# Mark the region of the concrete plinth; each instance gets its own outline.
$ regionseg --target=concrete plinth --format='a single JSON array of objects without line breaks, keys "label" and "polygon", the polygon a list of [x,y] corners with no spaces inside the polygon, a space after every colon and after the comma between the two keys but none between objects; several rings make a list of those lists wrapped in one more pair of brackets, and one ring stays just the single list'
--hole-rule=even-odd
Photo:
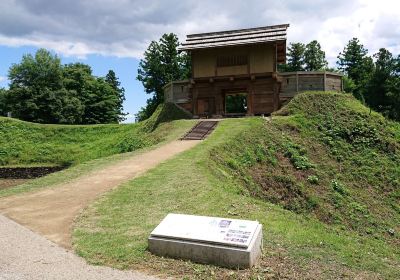
[{"label": "concrete plinth", "polygon": [[232,268],[248,268],[253,266],[257,261],[261,254],[262,246],[262,225],[257,222],[241,220],[210,217],[196,216],[173,214],[169,214],[151,234],[148,240],[150,252],[157,255],[167,257],[191,260],[195,262],[210,264]]}]

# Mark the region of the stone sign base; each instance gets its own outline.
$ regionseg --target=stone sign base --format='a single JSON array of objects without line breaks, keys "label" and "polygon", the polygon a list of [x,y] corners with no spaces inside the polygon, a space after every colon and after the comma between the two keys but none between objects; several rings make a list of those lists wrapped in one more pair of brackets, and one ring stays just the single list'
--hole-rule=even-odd
[{"label": "stone sign base", "polygon": [[[232,268],[248,268],[253,266],[257,261],[261,254],[262,246],[262,225],[257,222],[240,220],[209,217],[169,214],[152,233],[148,239],[149,249],[155,255],[180,259],[187,259],[195,262],[215,265]],[[201,235],[195,236],[199,231],[194,231],[190,224],[191,220],[199,230],[200,228],[204,231]],[[182,226],[181,230],[176,229]],[[240,239],[242,236],[246,240]]]}]

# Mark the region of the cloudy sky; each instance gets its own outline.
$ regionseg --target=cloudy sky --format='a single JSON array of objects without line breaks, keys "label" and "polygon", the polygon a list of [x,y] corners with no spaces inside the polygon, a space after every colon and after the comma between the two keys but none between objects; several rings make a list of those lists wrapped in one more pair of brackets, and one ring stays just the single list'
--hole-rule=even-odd
[{"label": "cloudy sky", "polygon": [[134,113],[145,104],[146,97],[140,84],[135,79],[139,59],[151,40],[157,40],[163,33],[174,32],[183,40],[188,33],[194,33],[252,27],[285,23],[290,23],[288,34],[288,42],[307,42],[316,39],[320,42],[327,55],[330,66],[335,66],[336,57],[351,37],[358,37],[369,50],[371,54],[375,52],[381,47],[386,47],[395,54],[400,54],[400,1],[391,0],[341,0],[331,1],[313,0],[291,1],[249,0],[245,1],[227,0],[194,0],[161,0],[155,1],[119,0],[0,0],[0,86],[7,86],[7,72],[10,65],[19,61],[23,53],[32,53],[41,47],[50,49],[61,56],[63,63],[80,61],[91,65],[96,75],[105,75],[108,69],[114,69],[126,90],[127,100],[125,107],[127,112]]}]

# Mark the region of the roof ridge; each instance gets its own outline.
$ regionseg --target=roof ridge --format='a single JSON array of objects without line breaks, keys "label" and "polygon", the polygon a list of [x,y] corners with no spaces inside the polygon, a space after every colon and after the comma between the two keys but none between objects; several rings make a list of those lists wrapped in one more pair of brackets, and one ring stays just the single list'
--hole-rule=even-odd
[{"label": "roof ridge", "polygon": [[272,29],[283,28],[287,28],[291,25],[289,24],[278,24],[280,25],[275,25],[258,27],[252,28],[238,29],[222,31],[211,32],[201,33],[189,34],[188,33],[187,38],[197,37],[198,36],[204,37],[203,36],[217,35],[233,33],[243,33],[251,31],[259,31]]}]

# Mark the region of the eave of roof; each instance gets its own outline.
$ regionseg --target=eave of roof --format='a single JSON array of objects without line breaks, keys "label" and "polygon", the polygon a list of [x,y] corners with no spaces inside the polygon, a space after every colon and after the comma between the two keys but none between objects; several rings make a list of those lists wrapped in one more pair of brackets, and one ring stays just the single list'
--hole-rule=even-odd
[{"label": "eave of roof", "polygon": [[281,41],[286,41],[286,31],[290,24],[281,24],[283,25],[278,25],[244,29],[215,32],[187,35],[186,42],[179,47],[179,50],[184,51],[199,49],[219,47],[241,45],[257,44],[261,43]]}]

